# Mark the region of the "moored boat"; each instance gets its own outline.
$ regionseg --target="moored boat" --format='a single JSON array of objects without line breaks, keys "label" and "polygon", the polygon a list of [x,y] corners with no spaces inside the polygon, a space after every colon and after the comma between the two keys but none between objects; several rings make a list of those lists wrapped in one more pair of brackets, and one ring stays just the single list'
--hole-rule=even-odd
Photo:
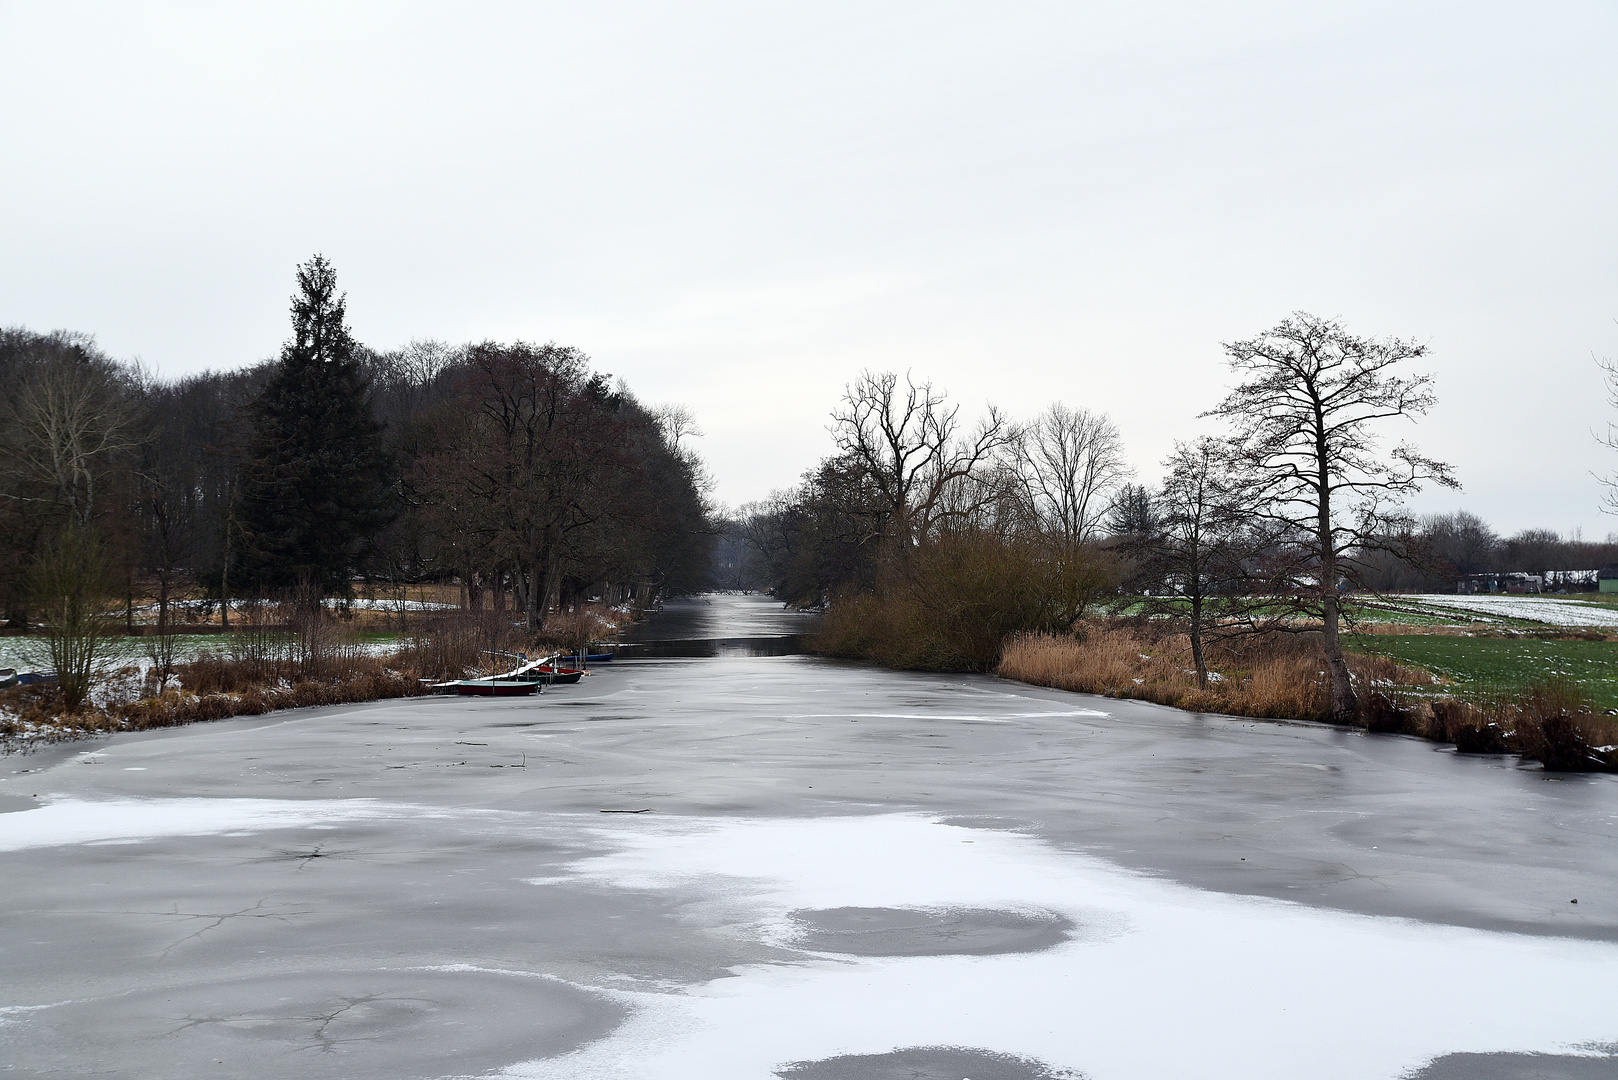
[{"label": "moored boat", "polygon": [[452,684],[456,694],[475,696],[519,696],[533,694],[540,685],[537,681],[517,680],[504,680],[497,678],[459,680]]},{"label": "moored boat", "polygon": [[535,684],[568,684],[577,683],[586,672],[580,670],[548,664],[532,664],[524,667],[520,671],[493,677],[500,682],[529,682]]}]

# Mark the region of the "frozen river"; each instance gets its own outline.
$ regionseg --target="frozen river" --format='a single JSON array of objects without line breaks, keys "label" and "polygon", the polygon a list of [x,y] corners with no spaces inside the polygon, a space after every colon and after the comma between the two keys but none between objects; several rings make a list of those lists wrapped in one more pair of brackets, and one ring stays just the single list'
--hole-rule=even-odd
[{"label": "frozen river", "polygon": [[[1191,714],[978,678],[899,674],[734,645],[707,657],[674,656],[604,665],[582,685],[509,701],[432,698],[302,711],[137,735],[0,762],[0,1071],[7,1076],[413,1078],[477,1075],[634,1080],[923,1080],[1618,1077],[1618,783],[1607,777],[1558,776],[1402,739]],[[674,606],[645,639],[768,640],[803,628],[764,598],[721,596]]]}]

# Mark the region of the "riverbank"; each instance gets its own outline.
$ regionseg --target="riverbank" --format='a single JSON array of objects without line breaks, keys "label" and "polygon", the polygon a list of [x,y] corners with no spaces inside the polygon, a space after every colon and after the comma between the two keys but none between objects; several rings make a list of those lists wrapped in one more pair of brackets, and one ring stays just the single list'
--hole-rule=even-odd
[{"label": "riverbank", "polygon": [[[50,682],[0,689],[0,755],[122,731],[139,731],[301,708],[413,697],[430,691],[426,684],[509,668],[513,654],[559,650],[613,635],[632,623],[633,614],[589,604],[583,609],[554,616],[541,634],[523,633],[503,610],[474,613],[417,613],[406,621],[403,632],[384,636],[333,613],[314,623],[291,621],[246,624],[228,633],[174,635],[164,642],[153,634],[110,640],[110,659],[101,664],[88,696],[78,708],[67,710]],[[37,666],[44,640],[36,636],[7,639],[13,666],[20,648],[30,648]]]},{"label": "riverbank", "polygon": [[[1199,686],[1187,636],[1152,624],[1093,622],[1074,635],[1025,634],[1008,638],[995,674],[1018,682],[1116,698],[1143,700],[1191,711],[1260,718],[1323,721],[1329,717],[1329,685],[1316,634],[1274,634],[1208,642],[1209,682]],[[1550,674],[1517,687],[1463,697],[1432,671],[1403,664],[1386,653],[1349,653],[1346,658],[1361,701],[1360,727],[1373,732],[1403,734],[1456,746],[1462,753],[1517,754],[1557,771],[1618,771],[1618,717],[1604,715],[1572,681]]]}]

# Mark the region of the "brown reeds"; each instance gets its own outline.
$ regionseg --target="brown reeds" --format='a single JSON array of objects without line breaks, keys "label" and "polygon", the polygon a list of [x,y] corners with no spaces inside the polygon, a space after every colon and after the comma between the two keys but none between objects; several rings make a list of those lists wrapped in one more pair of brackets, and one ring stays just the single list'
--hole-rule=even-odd
[{"label": "brown reeds", "polygon": [[[1185,709],[1275,719],[1325,720],[1329,714],[1329,686],[1315,635],[1277,634],[1224,640],[1213,645],[1210,658],[1219,675],[1206,691],[1198,690],[1186,636],[1149,624],[1089,624],[1074,636],[1020,635],[1008,640],[997,673],[1005,678],[1068,690],[1149,701]],[[1362,702],[1358,723],[1370,731],[1405,734],[1455,744],[1459,752],[1485,754],[1515,753],[1559,771],[1618,771],[1618,717],[1601,714],[1571,680],[1552,678],[1515,691],[1494,693],[1477,700],[1430,696],[1438,681],[1428,673],[1400,665],[1388,658],[1350,654],[1347,659]]]},{"label": "brown reeds", "polygon": [[[1019,681],[1102,695],[1151,701],[1184,709],[1277,719],[1324,719],[1329,713],[1329,686],[1318,642],[1313,635],[1277,633],[1209,642],[1211,679],[1207,690],[1199,689],[1187,635],[1150,624],[1086,624],[1076,636],[1030,634],[1014,636],[1006,644],[996,674]],[[1406,669],[1385,658],[1350,656],[1350,668],[1357,684],[1369,695],[1390,696],[1397,686],[1433,682],[1431,675]]]},{"label": "brown reeds", "polygon": [[341,675],[323,680],[306,679],[269,685],[250,681],[236,662],[212,659],[178,667],[180,688],[109,710],[123,730],[139,730],[233,717],[258,715],[282,709],[344,704],[420,695],[428,689],[414,674],[391,670],[381,660],[359,657]]}]

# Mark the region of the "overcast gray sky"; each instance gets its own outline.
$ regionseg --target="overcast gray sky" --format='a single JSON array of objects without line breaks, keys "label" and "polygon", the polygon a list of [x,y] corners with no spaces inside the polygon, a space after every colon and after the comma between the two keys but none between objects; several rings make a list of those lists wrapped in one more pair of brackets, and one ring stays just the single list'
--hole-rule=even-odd
[{"label": "overcast gray sky", "polygon": [[357,336],[380,349],[418,338],[555,340],[581,347],[649,402],[683,402],[698,416],[720,499],[735,505],[789,484],[829,450],[825,417],[861,368],[915,370],[976,411],[988,400],[1024,417],[1057,400],[1111,412],[1144,479],[1228,384],[1219,342],[1257,334],[1296,308],[1342,318],[1355,332],[1428,342],[1441,405],[1407,436],[1457,465],[1466,490],[1418,500],[1422,511],[1465,505],[1507,531],[1534,525],[1606,535],[1595,472],[1618,471],[1618,457],[1591,438],[1610,416],[1593,356],[1618,356],[1618,4],[754,3],[107,5],[1,2],[0,323],[91,331],[112,354],[140,358],[167,376],[270,357],[285,336],[294,264],[320,250],[336,263]]}]

